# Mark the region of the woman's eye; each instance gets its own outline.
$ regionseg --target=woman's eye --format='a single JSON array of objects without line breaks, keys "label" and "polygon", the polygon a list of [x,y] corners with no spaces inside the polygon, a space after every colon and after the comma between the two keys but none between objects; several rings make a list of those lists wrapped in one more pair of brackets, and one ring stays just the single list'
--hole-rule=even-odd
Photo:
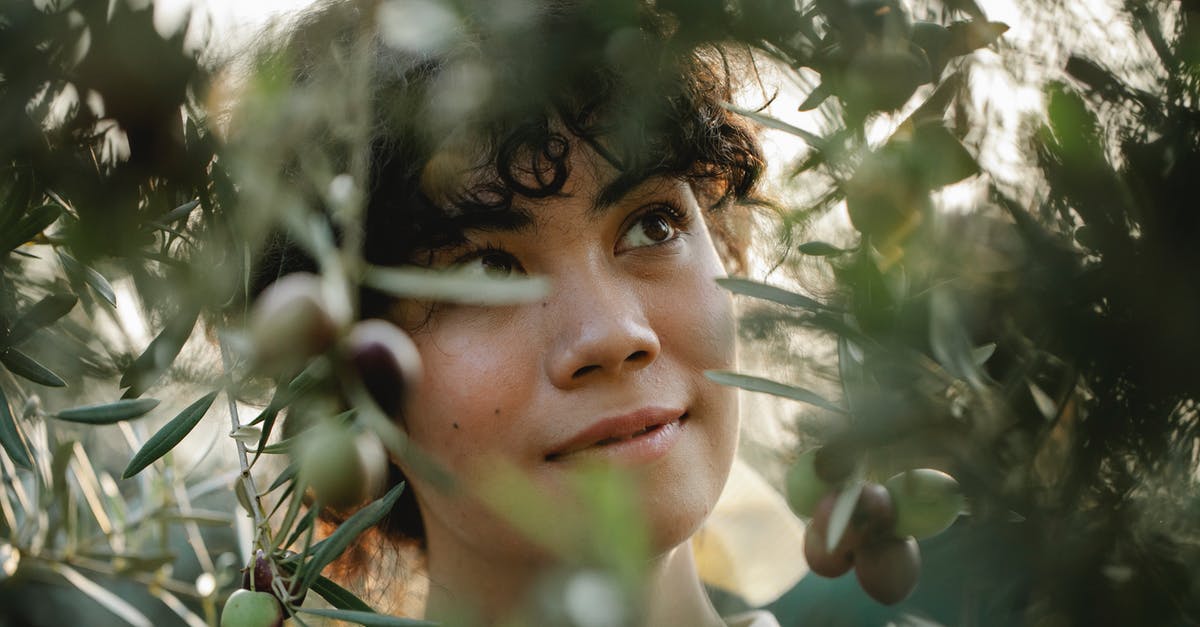
[{"label": "woman's eye", "polygon": [[519,262],[510,254],[498,251],[485,251],[461,261],[456,265],[466,271],[489,277],[505,277],[522,270]]},{"label": "woman's eye", "polygon": [[670,216],[658,211],[654,211],[645,214],[636,221],[623,236],[620,248],[629,249],[650,246],[666,242],[677,236],[677,229]]}]

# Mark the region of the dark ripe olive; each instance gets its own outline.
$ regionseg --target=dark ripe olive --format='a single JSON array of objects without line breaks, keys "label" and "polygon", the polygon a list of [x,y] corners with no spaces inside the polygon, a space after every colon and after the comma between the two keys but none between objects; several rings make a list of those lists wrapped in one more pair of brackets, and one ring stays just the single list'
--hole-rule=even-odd
[{"label": "dark ripe olive", "polygon": [[890,605],[900,602],[909,596],[916,587],[920,573],[920,554],[916,540],[910,537],[905,539],[893,538],[882,539],[864,546],[855,556],[855,572],[860,585],[867,594],[880,603]]},{"label": "dark ripe olive", "polygon": [[244,589],[233,591],[222,609],[220,620],[220,627],[282,627],[284,618],[282,609],[273,595],[265,592],[257,592]]},{"label": "dark ripe olive", "polygon": [[[272,585],[274,578],[270,561],[262,549],[257,549],[255,558],[254,565],[243,569],[242,585],[243,589],[269,593],[275,596],[275,591]],[[302,604],[306,596],[307,590],[301,591],[300,595],[295,594],[295,585],[293,585],[291,602],[294,606]]]},{"label": "dark ripe olive", "polygon": [[896,510],[890,493],[884,486],[874,483],[868,483],[864,485],[851,520],[851,525],[858,530],[868,539],[881,536],[891,536],[896,523]]},{"label": "dark ripe olive", "polygon": [[368,393],[385,415],[394,417],[400,413],[406,392],[416,382],[421,366],[418,351],[408,335],[389,322],[373,319],[356,323],[347,336],[346,346],[349,359]]},{"label": "dark ripe olive", "polygon": [[818,575],[826,577],[838,577],[849,571],[854,565],[853,554],[849,551],[841,550],[841,547],[832,552],[826,550],[826,535],[828,518],[825,518],[825,525],[817,526],[815,517],[806,529],[804,543],[804,554],[810,570]]}]

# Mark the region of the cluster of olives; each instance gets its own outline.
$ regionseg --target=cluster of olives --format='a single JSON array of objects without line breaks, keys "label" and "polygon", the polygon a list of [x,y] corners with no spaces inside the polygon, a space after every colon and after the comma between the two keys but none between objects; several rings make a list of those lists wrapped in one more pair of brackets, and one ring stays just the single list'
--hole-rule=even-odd
[{"label": "cluster of olives", "polygon": [[[243,572],[242,587],[231,594],[221,612],[220,627],[282,627],[286,612],[285,604],[278,598],[272,584],[275,577],[269,560],[262,550],[257,550],[253,565],[246,568]],[[300,591],[289,599],[291,605],[298,605],[303,602],[306,591]],[[291,588],[292,593],[296,592],[295,588]]]},{"label": "cluster of olives", "polygon": [[[869,482],[847,484],[844,477],[832,477],[820,458],[820,448],[801,455],[789,471],[787,479],[787,499],[795,514],[811,519],[806,531],[804,553],[811,571],[824,577],[838,577],[854,569],[859,584],[868,595],[883,604],[895,604],[907,598],[915,588],[920,574],[920,552],[916,541],[941,533],[957,519],[964,506],[964,498],[955,479],[946,473],[932,469],[914,469],[895,475],[882,485]],[[829,540],[831,522],[837,501],[849,489],[858,494],[848,521],[834,545]]]},{"label": "cluster of olives", "polygon": [[[419,376],[421,365],[417,349],[409,337],[392,323],[376,319],[353,322],[344,287],[311,273],[292,273],[272,283],[257,299],[247,322],[252,360],[259,372],[279,376],[297,373],[316,356],[327,355],[337,366],[338,372],[347,374],[340,383],[353,385],[365,392],[385,416],[395,416],[400,410],[407,389]],[[377,493],[387,478],[387,455],[378,437],[371,431],[356,429],[342,421],[329,420],[340,408],[322,406],[317,424],[306,432],[295,449],[301,479],[322,505],[341,510],[361,503]]]}]

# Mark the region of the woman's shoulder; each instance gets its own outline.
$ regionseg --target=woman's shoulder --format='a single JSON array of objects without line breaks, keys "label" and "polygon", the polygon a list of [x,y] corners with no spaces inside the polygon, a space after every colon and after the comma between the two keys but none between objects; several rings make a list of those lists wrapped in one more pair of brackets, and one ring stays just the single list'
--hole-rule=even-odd
[{"label": "woman's shoulder", "polygon": [[770,613],[764,610],[754,610],[723,618],[729,627],[780,627],[779,621]]}]

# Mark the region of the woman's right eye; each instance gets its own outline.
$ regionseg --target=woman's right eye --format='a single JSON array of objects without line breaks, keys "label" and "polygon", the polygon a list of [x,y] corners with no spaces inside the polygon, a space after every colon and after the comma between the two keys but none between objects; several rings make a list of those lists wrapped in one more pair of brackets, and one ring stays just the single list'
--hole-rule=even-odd
[{"label": "woman's right eye", "polygon": [[464,271],[489,277],[500,278],[506,277],[518,272],[523,272],[521,265],[511,254],[503,251],[491,249],[486,249],[468,255],[456,262],[456,266]]}]

